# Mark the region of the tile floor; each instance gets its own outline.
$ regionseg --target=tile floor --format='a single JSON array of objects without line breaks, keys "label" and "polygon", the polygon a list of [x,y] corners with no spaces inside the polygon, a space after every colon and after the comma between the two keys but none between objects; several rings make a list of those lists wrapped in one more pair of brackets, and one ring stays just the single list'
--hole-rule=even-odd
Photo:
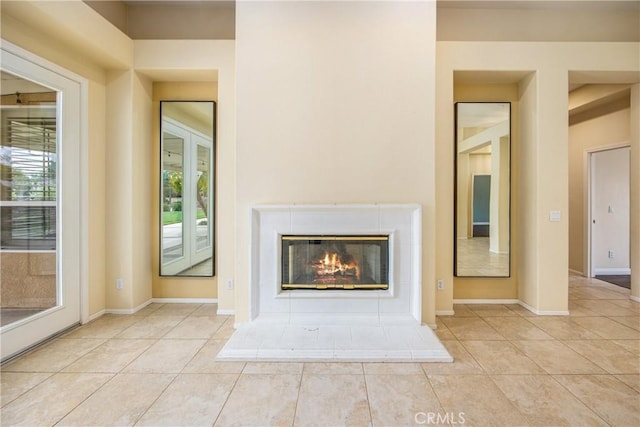
[{"label": "tile floor", "polygon": [[455,316],[438,318],[437,334],[455,359],[454,363],[273,363],[214,361],[215,356],[232,332],[232,318],[215,315],[216,305],[180,304],[153,304],[131,316],[106,315],[1,368],[1,425],[58,426],[83,425],[137,425],[146,426],[307,425],[330,426],[355,425],[394,426],[414,425],[575,426],[640,426],[640,305],[628,299],[629,291],[600,281],[570,277],[570,317],[539,317],[516,305],[457,305]]},{"label": "tile floor", "polygon": [[489,250],[491,240],[487,237],[475,237],[467,239],[456,239],[457,263],[457,274],[460,276],[509,276],[509,254],[505,253],[494,253]]}]

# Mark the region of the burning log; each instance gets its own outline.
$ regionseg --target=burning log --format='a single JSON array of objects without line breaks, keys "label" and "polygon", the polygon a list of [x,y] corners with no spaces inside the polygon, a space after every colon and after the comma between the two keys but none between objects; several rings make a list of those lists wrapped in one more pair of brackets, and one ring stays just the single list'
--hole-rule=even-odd
[{"label": "burning log", "polygon": [[356,280],[360,280],[360,270],[357,262],[354,261],[353,258],[347,255],[344,260],[337,252],[328,253],[330,252],[325,252],[323,257],[312,262],[312,267],[316,277],[335,276],[343,276],[355,277]]}]

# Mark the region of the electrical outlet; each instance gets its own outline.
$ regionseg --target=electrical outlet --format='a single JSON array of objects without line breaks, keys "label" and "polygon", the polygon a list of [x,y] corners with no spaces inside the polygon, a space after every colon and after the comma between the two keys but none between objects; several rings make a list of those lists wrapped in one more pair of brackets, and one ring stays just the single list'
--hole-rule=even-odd
[{"label": "electrical outlet", "polygon": [[121,290],[123,289],[124,285],[124,280],[122,278],[118,278],[117,280],[116,278],[116,289]]},{"label": "electrical outlet", "polygon": [[438,279],[437,282],[437,289],[440,290],[444,290],[444,280],[440,279]]},{"label": "electrical outlet", "polygon": [[233,279],[227,279],[226,284],[227,291],[228,290],[232,290],[233,288]]},{"label": "electrical outlet", "polygon": [[614,257],[614,252],[613,250],[609,250],[608,253],[608,258],[613,259]]}]

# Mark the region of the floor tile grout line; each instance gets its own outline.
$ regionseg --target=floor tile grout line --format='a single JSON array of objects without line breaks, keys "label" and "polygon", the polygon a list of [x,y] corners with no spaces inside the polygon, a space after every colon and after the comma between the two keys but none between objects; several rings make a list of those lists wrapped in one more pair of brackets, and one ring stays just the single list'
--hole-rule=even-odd
[{"label": "floor tile grout line", "polygon": [[[604,419],[602,415],[590,406],[589,403],[580,398],[581,397],[574,393],[567,387],[559,381],[556,377],[562,375],[568,375],[566,374],[550,374],[549,376],[572,396],[582,403],[586,407],[599,418],[603,420],[607,425],[611,426],[611,424]],[[572,375],[579,376],[584,374],[567,374]]]},{"label": "floor tile grout line", "polygon": [[[565,342],[565,346],[566,345],[574,351],[604,371],[608,374],[613,375],[622,374],[626,373],[613,373],[609,371],[606,367],[596,361],[592,359],[587,355],[577,350],[576,350]],[[612,340],[606,340],[610,343],[618,347],[623,351],[627,353],[633,357],[633,354],[621,346],[619,346]],[[600,340],[565,340],[568,341],[602,341]]]},{"label": "floor tile grout line", "polygon": [[208,339],[204,339],[204,341],[201,347],[196,351],[194,353],[191,358],[187,361],[181,369],[178,375],[182,375],[187,366],[188,366],[207,345],[208,341],[209,343],[210,338]]},{"label": "floor tile grout line", "polygon": [[371,401],[368,388],[366,371],[363,365],[363,380],[365,389],[365,393],[370,424],[368,425],[372,426],[374,425],[371,405]]},{"label": "floor tile grout line", "polygon": [[298,386],[295,405],[294,406],[293,414],[291,422],[291,427],[294,427],[297,414],[300,397],[302,386],[303,376],[304,378],[305,363],[302,363],[302,368],[300,373],[300,377],[298,382]]},{"label": "floor tile grout line", "polygon": [[[506,342],[513,348],[514,348],[518,355],[524,357],[535,365],[548,375],[546,369],[529,356],[521,349],[513,343],[513,340],[493,340],[499,342]],[[495,375],[488,371],[473,354],[463,342],[460,343],[465,349],[472,357],[476,363],[480,366],[487,375]],[[490,340],[481,340],[485,342]],[[521,375],[519,374],[512,374],[515,375]],[[540,340],[534,340],[537,341],[542,341]],[[470,339],[466,341],[471,341]],[[546,341],[551,341],[550,339]]]},{"label": "floor tile grout line", "polygon": [[[71,409],[51,425],[57,425],[65,418],[73,412],[78,408],[92,396],[112,381],[119,374],[104,374],[107,375],[111,375],[111,377],[100,386],[90,393],[83,399],[79,402]],[[92,373],[87,373],[90,374]]]},{"label": "floor tile grout line", "polygon": [[[581,400],[578,396],[573,393],[557,380],[556,376],[614,376],[614,374],[606,373],[575,373],[571,374],[557,373],[550,373],[544,369],[544,373],[512,373],[508,374],[490,373],[487,375],[501,391],[507,400],[511,401],[515,405],[513,400],[504,394],[496,382],[495,377],[524,376],[536,376],[550,378],[560,386],[567,391],[579,401],[583,404],[595,415],[602,420],[602,417],[597,413],[589,408],[586,403]],[[523,413],[516,408],[521,413],[528,418],[530,418],[529,414]]]},{"label": "floor tile grout line", "polygon": [[[482,370],[482,374],[484,375],[488,375],[489,373],[487,370],[478,360],[468,349],[464,344],[462,341],[459,341],[460,344],[473,360],[480,368]],[[494,340],[497,341],[503,341],[501,340]]]},{"label": "floor tile grout line", "polygon": [[424,368],[423,366],[423,371],[427,379],[428,383],[438,402],[439,409],[441,409],[446,413],[453,412],[448,410],[443,403],[440,396],[439,395],[429,375],[425,370],[424,372]]},{"label": "floor tile grout line", "polygon": [[121,368],[117,373],[117,375],[121,374],[125,374],[128,372],[124,372],[126,368],[132,365],[137,360],[143,356],[146,353],[155,345],[160,341],[160,338],[139,338],[135,340],[140,340],[145,339],[154,340],[154,342],[152,343],[140,353]]},{"label": "floor tile grout line", "polygon": [[493,377],[494,376],[490,374],[489,376],[488,374],[489,379],[494,385],[501,394],[510,404],[513,410],[519,413],[526,419],[529,421],[533,419],[534,417],[521,411],[513,400],[509,398],[506,394],[499,386]]},{"label": "floor tile grout line", "polygon": [[[243,372],[235,374],[236,378],[226,397],[224,402],[221,406],[219,411],[212,423],[211,426],[215,426],[219,418],[228,402],[230,397],[235,389],[242,375],[242,373]],[[244,371],[244,366],[243,369]]]},{"label": "floor tile grout line", "polygon": [[[156,397],[143,412],[135,421],[133,421],[131,425],[134,426],[138,423],[161,397],[176,380],[180,374],[164,374],[164,373],[160,375],[174,375],[174,377],[167,384],[164,388]],[[148,375],[150,374],[144,373],[140,375]]]},{"label": "floor tile grout line", "polygon": [[640,322],[640,314],[637,316],[604,316],[615,322],[630,329],[635,330],[640,332],[640,329],[634,328],[627,325],[617,320],[616,321],[616,317],[638,317],[638,318]]},{"label": "floor tile grout line", "polygon": [[[49,375],[30,388],[21,392],[20,394],[16,396],[8,402],[6,402],[2,401],[0,408],[3,408],[10,404],[22,396],[40,385],[53,376],[57,373],[43,372]],[[26,373],[20,372],[5,372],[7,373],[24,374]],[[0,409],[0,414],[1,414],[2,411]],[[35,373],[33,374],[37,374],[39,373]]]},{"label": "floor tile grout line", "polygon": [[[581,357],[599,369],[606,373],[607,371],[599,365],[590,359],[581,354],[569,346],[562,340],[555,339],[552,341],[556,341],[560,343],[569,350]],[[532,361],[538,365],[549,375],[554,375],[555,373],[547,371],[548,369],[540,365],[532,359]],[[585,375],[598,374],[600,373],[577,373],[574,375]],[[545,341],[551,341],[550,339]],[[526,354],[524,355],[529,357]]]}]

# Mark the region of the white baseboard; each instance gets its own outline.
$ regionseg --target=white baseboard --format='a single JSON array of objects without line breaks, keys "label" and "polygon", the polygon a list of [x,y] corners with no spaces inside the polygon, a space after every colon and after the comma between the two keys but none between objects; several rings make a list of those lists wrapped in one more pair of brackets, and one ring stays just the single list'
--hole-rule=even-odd
[{"label": "white baseboard", "polygon": [[216,304],[219,300],[216,298],[152,298],[150,302],[157,303],[190,303],[211,304]]},{"label": "white baseboard", "polygon": [[586,277],[585,273],[583,272],[571,269],[569,269],[569,273],[580,276]]},{"label": "white baseboard", "polygon": [[128,315],[134,314],[136,312],[135,309],[106,309],[105,312],[105,314],[109,314]]},{"label": "white baseboard", "polygon": [[153,302],[150,298],[149,300],[132,309],[105,309],[105,314],[134,314],[138,311],[144,308]]},{"label": "white baseboard", "polygon": [[640,302],[640,297],[632,295],[631,294],[630,299],[636,302]]},{"label": "white baseboard", "polygon": [[225,315],[234,316],[235,314],[235,310],[233,309],[218,309],[217,311],[217,315]]},{"label": "white baseboard", "polygon": [[521,302],[517,299],[454,299],[453,302],[455,304],[518,304]]},{"label": "white baseboard", "polygon": [[554,315],[558,316],[563,315],[569,315],[568,311],[561,310],[557,311],[553,310],[538,310],[534,308],[520,300],[516,299],[454,299],[453,302],[455,304],[517,304],[523,307],[533,313],[537,315],[548,316]]},{"label": "white baseboard", "polygon": [[455,315],[455,314],[454,310],[436,310],[436,316],[451,316]]},{"label": "white baseboard", "polygon": [[[89,321],[93,320],[105,314],[134,314],[152,303],[189,303],[212,304],[217,304],[218,300],[217,298],[151,298],[151,299],[132,309],[106,309],[94,314],[89,317]],[[234,315],[236,311],[232,310],[218,310],[217,315]],[[221,313],[222,311],[226,313]]]},{"label": "white baseboard", "polygon": [[531,312],[537,315],[544,316],[567,316],[569,315],[569,311],[561,310],[539,310],[527,304],[522,301],[519,301],[518,304],[520,305]]},{"label": "white baseboard", "polygon": [[82,324],[84,324],[88,323],[100,317],[105,314],[106,314],[106,310],[102,310],[88,316],[87,321]]},{"label": "white baseboard", "polygon": [[630,275],[631,273],[631,269],[629,268],[595,268],[594,271],[594,276],[599,275]]}]

